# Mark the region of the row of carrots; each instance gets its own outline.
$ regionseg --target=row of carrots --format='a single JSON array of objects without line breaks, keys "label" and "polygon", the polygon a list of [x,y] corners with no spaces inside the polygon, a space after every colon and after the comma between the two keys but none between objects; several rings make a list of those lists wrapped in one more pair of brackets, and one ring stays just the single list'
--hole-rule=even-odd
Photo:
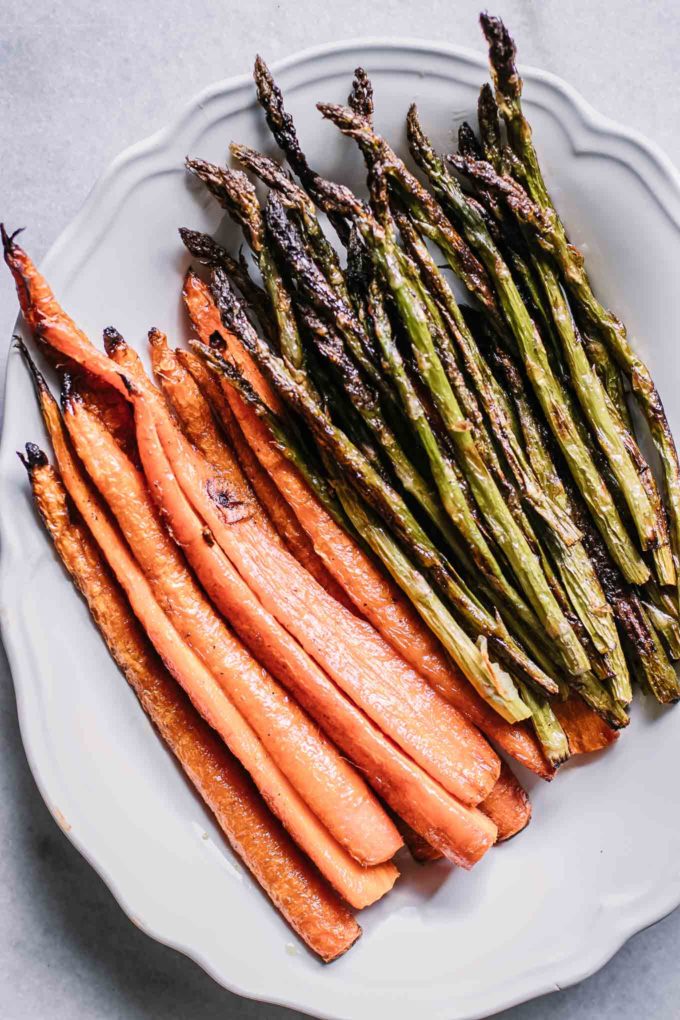
[{"label": "row of carrots", "polygon": [[[134,349],[113,329],[105,330],[103,354],[63,310],[23,248],[2,230],[5,259],[12,273],[25,320],[53,364],[63,373],[62,411],[26,351],[58,470],[38,447],[28,443],[24,459],[40,514],[59,554],[88,604],[113,656],[155,725],[253,875],[300,937],[326,962],[346,951],[361,934],[353,913],[386,895],[399,875],[393,857],[406,842],[418,861],[443,857],[465,869],[474,866],[492,846],[525,828],[531,813],[526,794],[492,744],[545,780],[554,774],[527,726],[504,723],[463,679],[401,593],[359,546],[339,527],[272,441],[265,424],[232,387],[189,350],[172,350],[158,329],[148,334],[155,386]],[[207,285],[190,270],[182,290],[191,325],[203,342],[222,342],[266,405],[278,412],[278,399],[236,338],[224,330]],[[570,701],[558,707],[574,753],[605,747],[615,736],[582,702]]]}]

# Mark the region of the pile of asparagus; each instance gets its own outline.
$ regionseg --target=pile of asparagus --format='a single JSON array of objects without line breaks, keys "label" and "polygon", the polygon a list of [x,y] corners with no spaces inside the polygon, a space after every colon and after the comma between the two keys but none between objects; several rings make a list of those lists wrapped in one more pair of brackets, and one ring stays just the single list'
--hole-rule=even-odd
[{"label": "pile of asparagus", "polygon": [[[680,657],[677,553],[680,546],[680,474],[676,449],[650,372],[629,345],[623,325],[596,300],[579,251],[571,244],[547,190],[522,106],[514,43],[500,20],[481,15],[494,84],[481,87],[477,130],[461,124],[456,155],[436,154],[412,105],[407,118],[408,145],[427,187],[374,129],[372,84],[358,68],[347,106],[318,104],[322,115],[358,144],[368,169],[368,201],[321,177],[309,166],[276,82],[260,58],[254,80],[266,120],[295,177],[282,164],[243,145],[230,146],[235,159],[270,189],[263,208],[246,173],[192,159],[186,163],[240,226],[262,281],[256,283],[243,256],[235,260],[208,235],[180,231],[192,256],[212,268],[212,292],[225,326],[248,350],[287,407],[278,415],[257,396],[216,334],[213,347],[195,345],[256,409],[329,512],[383,563],[475,689],[510,723],[530,718],[549,760],[556,765],[569,755],[568,743],[551,705],[575,692],[614,729],[628,724],[632,677],[664,704],[680,697],[673,660]],[[634,434],[628,401],[634,398],[658,451],[664,485],[658,484]],[[327,216],[346,252],[342,260],[319,223],[319,210]],[[451,288],[449,270],[466,286],[470,300],[460,304]]]}]

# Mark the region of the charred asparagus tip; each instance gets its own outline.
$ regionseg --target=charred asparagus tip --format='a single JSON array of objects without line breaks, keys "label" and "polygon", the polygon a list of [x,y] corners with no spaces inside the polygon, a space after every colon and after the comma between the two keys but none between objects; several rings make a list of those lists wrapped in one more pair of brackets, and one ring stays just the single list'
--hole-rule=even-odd
[{"label": "charred asparagus tip", "polygon": [[103,331],[103,339],[105,350],[108,356],[112,356],[114,352],[124,349],[127,345],[125,340],[121,333],[113,326],[108,326]]},{"label": "charred asparagus tip", "polygon": [[254,77],[259,89],[265,84],[271,88],[274,84],[272,75],[264,59],[258,54],[255,59],[254,68]]},{"label": "charred asparagus tip", "polygon": [[43,467],[47,465],[48,459],[45,453],[34,443],[29,442],[25,444],[25,456],[21,451],[17,451],[17,455],[29,473],[29,474],[35,469],[39,467]]}]

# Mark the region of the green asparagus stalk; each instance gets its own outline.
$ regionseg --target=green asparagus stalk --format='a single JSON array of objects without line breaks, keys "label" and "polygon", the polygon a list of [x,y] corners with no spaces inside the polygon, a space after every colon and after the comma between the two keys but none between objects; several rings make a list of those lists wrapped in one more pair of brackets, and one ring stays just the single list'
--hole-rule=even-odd
[{"label": "green asparagus stalk", "polygon": [[345,217],[332,208],[325,205],[322,185],[323,181],[319,174],[311,168],[301,147],[291,115],[285,110],[282,94],[263,59],[259,55],[255,61],[254,76],[258,100],[264,111],[268,125],[278,145],[284,153],[293,171],[299,179],[304,189],[315,204],[327,214],[342,243],[347,244],[349,237],[349,226]]},{"label": "green asparagus stalk", "polygon": [[[226,328],[235,333],[258,362],[282,396],[305,420],[318,443],[341,468],[363,497],[385,521],[415,557],[423,570],[432,578],[474,631],[488,637],[493,650],[504,656],[522,676],[550,693],[556,693],[556,685],[526,655],[508,633],[501,619],[488,613],[476,599],[470,597],[452,567],[423,530],[399,495],[372,467],[342,432],[328,417],[310,394],[297,384],[285,365],[256,333],[247,319],[224,273],[217,269],[213,275],[213,292]],[[201,348],[203,355],[219,368],[221,358],[208,348]]]},{"label": "green asparagus stalk", "polygon": [[[515,401],[529,454],[539,477],[555,491],[563,490],[572,516],[583,533],[585,547],[608,603],[611,607],[634,657],[635,668],[642,673],[650,689],[668,698],[674,686],[680,691],[675,673],[665,654],[656,641],[648,620],[643,613],[639,598],[625,582],[611,558],[599,532],[595,529],[574,485],[556,471],[549,450],[549,440],[533,410],[516,367],[508,356],[496,348],[495,355]],[[627,673],[617,674],[615,693],[618,701],[625,705],[630,699],[630,681]]]},{"label": "green asparagus stalk", "polygon": [[572,473],[614,558],[630,582],[641,584],[649,577],[649,571],[626,529],[612,497],[572,414],[567,394],[554,372],[546,348],[525,306],[509,269],[492,240],[484,220],[468,201],[459,186],[433,151],[420,128],[414,106],[408,117],[409,141],[415,158],[420,161],[447,200],[448,207],[464,226],[464,232],[483,260],[496,285],[502,305],[538,399]]},{"label": "green asparagus stalk", "polygon": [[[186,159],[187,168],[199,178],[219,202],[241,226],[260,270],[277,326],[279,345],[288,363],[296,370],[302,369],[304,358],[301,342],[294,318],[290,296],[266,242],[264,222],[255,190],[245,174],[195,159]],[[301,372],[298,378],[304,379]]]},{"label": "green asparagus stalk", "polygon": [[[568,367],[570,382],[576,394],[584,417],[597,440],[634,522],[643,550],[652,549],[657,571],[662,584],[674,584],[676,580],[665,515],[651,472],[633,437],[617,412],[599,375],[592,366],[556,274],[544,253],[538,251],[533,254],[533,266],[542,285],[556,333]],[[453,156],[449,159],[462,173],[470,173],[478,164],[466,157]],[[436,171],[446,191],[457,187],[445,170],[439,164]],[[487,170],[485,180],[491,180],[491,175]]]},{"label": "green asparagus stalk", "polygon": [[475,500],[497,544],[510,564],[521,588],[550,638],[556,642],[569,672],[575,674],[589,670],[588,657],[559,606],[543,573],[541,564],[504,500],[488,467],[479,453],[467,421],[452,390],[434,346],[425,309],[416,290],[401,270],[401,262],[394,237],[377,223],[363,207],[355,203],[355,221],[373,255],[376,268],[389,288],[412,346],[421,376],[443,421]]},{"label": "green asparagus stalk", "polygon": [[439,299],[443,310],[448,313],[468,374],[472,380],[508,464],[524,498],[558,535],[567,546],[579,541],[580,534],[566,513],[553,502],[545,489],[540,486],[526,457],[511,418],[511,412],[506,398],[478,348],[449,286],[436,264],[432,256],[407,217],[397,215],[397,223],[405,243],[417,262],[430,292]]},{"label": "green asparagus stalk", "polygon": [[570,757],[570,751],[567,738],[555,714],[548,701],[540,698],[526,685],[519,681],[517,685],[523,700],[531,712],[531,723],[546,756],[554,767],[558,767]]},{"label": "green asparagus stalk", "polygon": [[[384,369],[394,383],[406,414],[427,456],[444,507],[466,541],[478,568],[500,597],[503,610],[509,610],[515,622],[521,621],[525,629],[534,636],[535,641],[541,642],[540,627],[537,632],[537,620],[505,577],[500,565],[485,540],[467,506],[465,494],[461,490],[454,468],[442,448],[430,424],[425,409],[405,368],[402,357],[394,340],[379,288],[373,280],[369,293],[369,303],[376,339],[380,347]],[[448,542],[455,548],[451,537]]]},{"label": "green asparagus stalk", "polygon": [[517,691],[510,677],[488,658],[481,638],[476,645],[458,624],[423,576],[414,566],[377,516],[366,507],[349,484],[337,481],[336,485],[339,497],[347,515],[374,553],[386,567],[393,578],[406,593],[422,619],[437,637],[466,678],[484,699],[508,722],[510,716],[528,718],[532,712],[528,701],[523,713]]},{"label": "green asparagus stalk", "polygon": [[[565,229],[550,198],[533,143],[531,129],[523,114],[521,102],[522,82],[515,65],[515,46],[506,28],[499,19],[482,14],[480,21],[489,45],[491,66],[498,104],[506,124],[512,148],[525,167],[527,190],[542,212],[540,234],[541,242],[549,248],[558,265],[565,284],[574,302],[577,316],[600,338],[608,352],[629,381],[631,389],[646,420],[663,466],[668,507],[672,525],[673,551],[677,561],[680,544],[680,464],[675,444],[661,399],[648,368],[630,345],[624,325],[597,300],[591,286],[582,254],[569,242]],[[680,586],[680,571],[676,572]]]},{"label": "green asparagus stalk", "polygon": [[[625,705],[633,699],[630,678],[615,624],[613,611],[606,598],[593,563],[582,541],[571,547],[566,547],[548,534],[546,538],[571,602],[597,650],[602,654],[611,671],[613,691],[618,701]],[[550,451],[548,441],[528,399],[520,373],[507,354],[496,352],[509,392],[514,399],[528,457],[533,465],[539,483],[551,492],[553,497],[572,518],[573,506]]]}]

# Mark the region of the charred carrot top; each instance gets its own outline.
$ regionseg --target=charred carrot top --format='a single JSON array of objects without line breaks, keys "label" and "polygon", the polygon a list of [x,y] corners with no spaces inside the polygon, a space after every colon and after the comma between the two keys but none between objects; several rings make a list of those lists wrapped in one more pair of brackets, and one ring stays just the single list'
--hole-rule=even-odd
[{"label": "charred carrot top", "polygon": [[451,792],[470,803],[478,802],[481,790],[489,791],[499,772],[499,761],[481,738],[444,699],[440,698],[409,665],[397,656],[373,628],[338,605],[286,551],[271,546],[253,520],[236,516],[229,511],[229,493],[223,493],[209,466],[183,439],[166,416],[158,414],[155,419],[161,442],[183,491],[232,562],[264,605],[347,694],[418,763]]},{"label": "charred carrot top", "polygon": [[[135,414],[140,454],[151,490],[166,516],[173,534],[185,551],[204,588],[238,633],[242,635],[260,661],[269,658],[269,635],[265,626],[267,615],[219,548],[207,534],[205,526],[186,499],[173,474],[157,435],[152,413],[141,395],[135,401]],[[300,769],[315,769],[315,778],[285,769],[296,783],[310,783],[319,789],[306,797],[321,820],[341,844],[365,865],[378,864],[392,857],[402,844],[397,831],[364,782],[348,763],[322,741],[323,755],[313,748],[321,739],[302,715],[302,725],[293,712],[282,713],[284,724],[301,744],[299,749]],[[275,702],[275,687],[271,684],[270,699]],[[312,751],[307,750],[304,744],[312,744]]]},{"label": "charred carrot top", "polygon": [[282,827],[266,807],[246,773],[206,725],[156,655],[86,528],[73,518],[62,483],[37,447],[28,446],[26,461],[34,497],[44,523],[63,562],[86,601],[115,661],[132,687],[143,708],[220,825],[228,841],[289,924],[315,953],[328,962],[346,952],[362,932],[349,910],[294,845]]},{"label": "charred carrot top", "polygon": [[509,839],[520,832],[528,825],[531,818],[531,806],[527,795],[507,764],[503,762],[500,776],[489,796],[480,804],[480,809],[492,819],[498,830],[498,841],[504,841]]},{"label": "charred carrot top", "polygon": [[[461,675],[395,584],[386,577],[332,518],[319,502],[295,468],[273,444],[266,425],[225,381],[219,380],[223,393],[248,443],[281,492],[314,544],[315,551],[360,611],[401,656],[423,675],[435,689],[504,750],[541,777],[550,780],[555,772],[545,759],[534,736],[525,724],[511,725],[504,721],[477,694]],[[214,325],[227,341],[230,355],[241,347],[238,339],[225,331],[207,286],[193,276],[190,287],[184,286],[185,305],[202,342],[209,343]],[[268,384],[244,350],[242,373],[266,401]]]},{"label": "charred carrot top", "polygon": [[168,669],[185,690],[198,711],[210,726],[217,731],[232,752],[246,768],[270,808],[284,824],[293,838],[347,902],[358,909],[375,901],[391,888],[398,874],[391,863],[364,869],[352,859],[328,833],[278,767],[252,729],[239,713],[203,663],[180,636],[156,601],[150,585],[90,484],[85,478],[70,449],[56,405],[44,383],[39,392],[41,407],[66,489],[124,591],[136,616]]},{"label": "charred carrot top", "polygon": [[286,547],[331,595],[352,611],[356,611],[353,603],[325,566],[304,529],[269,475],[263,468],[244,437],[217,378],[204,361],[191,351],[176,349],[177,360],[190,373],[224,431],[244,473]]},{"label": "charred carrot top", "polygon": [[466,811],[382,735],[321,671],[297,643],[264,608],[246,586],[230,577],[221,560],[222,551],[210,546],[212,565],[207,565],[202,525],[191,514],[159,442],[152,418],[140,395],[135,401],[140,450],[151,488],[168,510],[171,527],[184,546],[194,567],[204,586],[260,661],[276,675],[345,753],[350,757],[396,811],[434,838],[447,856],[461,861],[461,841],[469,837]]}]

